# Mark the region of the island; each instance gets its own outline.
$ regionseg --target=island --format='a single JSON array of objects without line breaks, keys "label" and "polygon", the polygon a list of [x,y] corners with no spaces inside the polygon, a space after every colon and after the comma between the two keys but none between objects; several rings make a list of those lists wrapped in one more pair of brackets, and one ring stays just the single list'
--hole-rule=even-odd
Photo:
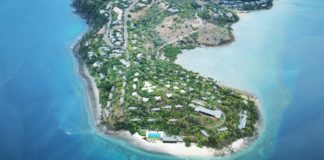
[{"label": "island", "polygon": [[239,20],[238,13],[253,10],[272,8],[272,0],[74,0],[73,4],[77,13],[87,20],[90,29],[74,47],[75,54],[80,62],[80,72],[86,80],[89,89],[92,111],[95,120],[96,126],[102,133],[121,138],[146,150],[181,156],[227,155],[237,151],[258,135],[261,119],[257,98],[249,93],[225,86],[213,79],[185,69],[175,63],[178,54],[182,54],[182,50],[206,46],[212,47],[231,43],[234,39],[232,33],[231,25]]}]

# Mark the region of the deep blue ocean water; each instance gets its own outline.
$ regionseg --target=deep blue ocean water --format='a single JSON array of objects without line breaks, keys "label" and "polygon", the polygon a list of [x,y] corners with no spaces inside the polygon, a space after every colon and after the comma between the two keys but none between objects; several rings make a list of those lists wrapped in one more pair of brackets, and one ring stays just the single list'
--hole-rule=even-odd
[{"label": "deep blue ocean water", "polygon": [[[0,159],[6,160],[71,159],[117,159],[172,159],[172,157],[144,152],[129,145],[128,143],[110,138],[104,138],[97,134],[91,124],[88,112],[86,88],[84,82],[78,74],[76,67],[77,63],[72,54],[71,45],[86,31],[87,27],[83,20],[72,12],[69,0],[34,0],[33,2],[21,0],[0,0]],[[324,60],[324,14],[323,10],[324,2],[319,0],[283,0],[276,3],[275,7],[269,11],[253,12],[251,17],[242,18],[242,23],[237,25],[245,32],[250,30],[261,31],[250,38],[257,39],[247,47],[239,41],[248,37],[243,34],[237,33],[237,46],[233,43],[232,49],[226,52],[233,52],[246,50],[251,54],[234,59],[231,53],[227,56],[214,58],[227,58],[226,64],[245,61],[241,73],[234,69],[223,75],[234,86],[241,87],[258,95],[264,105],[263,113],[265,117],[264,135],[255,144],[232,157],[228,157],[224,159],[324,159]],[[215,76],[223,73],[215,69]],[[268,72],[260,78],[261,73]],[[253,83],[245,84],[248,80]],[[232,77],[239,77],[237,81]]]}]

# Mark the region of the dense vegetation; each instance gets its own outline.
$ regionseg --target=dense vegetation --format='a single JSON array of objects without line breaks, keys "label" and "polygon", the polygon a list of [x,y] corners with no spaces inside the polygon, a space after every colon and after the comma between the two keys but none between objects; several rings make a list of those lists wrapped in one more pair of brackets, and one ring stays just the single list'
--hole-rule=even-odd
[{"label": "dense vegetation", "polygon": [[98,0],[94,1],[90,0],[74,0],[72,5],[76,8],[76,12],[81,14],[87,21],[90,24],[94,26],[101,26],[108,21],[106,17],[100,14],[99,11],[100,10],[105,8],[108,2],[109,2],[113,0]]},{"label": "dense vegetation", "polygon": [[171,61],[175,61],[177,57],[177,55],[181,53],[181,49],[179,47],[171,45],[168,45],[164,47],[163,50],[165,56]]}]

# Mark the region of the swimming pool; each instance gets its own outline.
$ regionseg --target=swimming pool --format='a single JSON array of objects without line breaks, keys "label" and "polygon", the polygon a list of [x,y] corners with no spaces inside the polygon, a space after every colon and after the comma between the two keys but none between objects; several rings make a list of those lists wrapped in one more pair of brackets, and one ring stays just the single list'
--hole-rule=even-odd
[{"label": "swimming pool", "polygon": [[161,134],[159,133],[148,133],[148,136],[146,137],[151,138],[161,138]]}]

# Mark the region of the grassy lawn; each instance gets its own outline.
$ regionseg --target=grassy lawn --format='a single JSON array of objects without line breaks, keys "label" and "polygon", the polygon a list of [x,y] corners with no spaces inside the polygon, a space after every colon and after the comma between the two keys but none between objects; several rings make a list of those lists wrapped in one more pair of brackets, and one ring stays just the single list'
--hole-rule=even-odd
[{"label": "grassy lawn", "polygon": [[197,114],[196,117],[199,121],[201,125],[207,128],[207,129],[214,130],[220,127],[224,124],[225,120],[226,119],[224,115],[219,119],[218,119],[208,116],[201,114]]}]

